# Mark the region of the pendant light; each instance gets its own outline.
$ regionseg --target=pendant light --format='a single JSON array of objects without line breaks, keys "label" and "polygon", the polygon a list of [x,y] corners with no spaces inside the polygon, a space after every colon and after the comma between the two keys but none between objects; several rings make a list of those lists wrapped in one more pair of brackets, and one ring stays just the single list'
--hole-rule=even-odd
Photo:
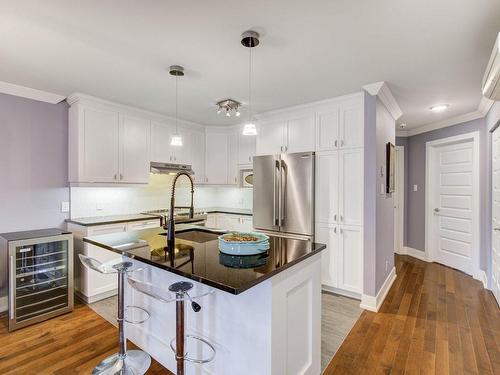
[{"label": "pendant light", "polygon": [[250,136],[254,136],[258,133],[256,127],[252,119],[251,96],[252,65],[252,48],[257,46],[259,43],[259,39],[260,35],[256,32],[251,30],[247,30],[242,35],[241,44],[249,49],[249,64],[248,87],[248,98],[249,96],[248,105],[248,119],[247,123],[245,123],[242,134]]},{"label": "pendant light", "polygon": [[184,67],[177,65],[172,65],[169,69],[169,74],[175,76],[175,132],[172,136],[170,142],[170,146],[182,146],[183,144],[182,138],[178,131],[178,77],[184,76]]}]

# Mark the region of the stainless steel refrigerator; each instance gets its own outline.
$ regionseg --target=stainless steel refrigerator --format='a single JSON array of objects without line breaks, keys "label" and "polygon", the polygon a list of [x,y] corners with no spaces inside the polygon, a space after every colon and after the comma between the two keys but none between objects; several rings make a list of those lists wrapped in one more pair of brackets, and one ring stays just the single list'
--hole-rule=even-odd
[{"label": "stainless steel refrigerator", "polygon": [[310,237],[314,236],[314,200],[315,152],[305,152],[303,153],[282,154],[254,157],[253,162],[253,225],[255,229],[262,231]]}]

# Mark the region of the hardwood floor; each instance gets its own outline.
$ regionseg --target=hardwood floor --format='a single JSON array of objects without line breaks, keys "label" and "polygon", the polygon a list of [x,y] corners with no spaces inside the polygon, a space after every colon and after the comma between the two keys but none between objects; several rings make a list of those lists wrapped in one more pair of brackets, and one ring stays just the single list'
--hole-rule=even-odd
[{"label": "hardwood floor", "polygon": [[[74,312],[13,332],[8,332],[6,315],[0,319],[0,374],[5,375],[61,375],[90,374],[95,365],[108,356],[116,352],[118,348],[118,340],[116,328],[85,305],[80,302],[76,302]],[[151,375],[172,374],[154,360],[147,374]],[[129,342],[128,349],[133,349],[134,345]]]},{"label": "hardwood floor", "polygon": [[[397,256],[397,278],[379,313],[364,311],[326,369],[323,375],[342,374],[500,374],[500,310],[490,292],[483,289],[481,283],[458,271],[433,263],[426,263],[409,257]],[[6,316],[0,318],[0,374],[44,375],[89,374],[94,366],[104,358],[116,352],[118,344],[116,328],[84,304],[76,302],[75,312],[8,334]],[[154,361],[147,375],[171,374]],[[129,343],[128,348],[133,348],[133,344]]]},{"label": "hardwood floor", "polygon": [[500,374],[500,310],[491,292],[484,289],[481,283],[458,271],[435,263],[426,263],[407,256],[397,256],[396,263],[398,276],[383,305],[378,313],[364,311],[359,319],[326,369],[323,375],[342,374]]}]

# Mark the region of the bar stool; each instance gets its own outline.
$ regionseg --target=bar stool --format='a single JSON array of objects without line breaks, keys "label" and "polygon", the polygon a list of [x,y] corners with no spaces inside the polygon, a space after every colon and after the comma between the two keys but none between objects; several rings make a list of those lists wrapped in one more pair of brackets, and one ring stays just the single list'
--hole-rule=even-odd
[{"label": "bar stool", "polygon": [[[175,356],[177,365],[177,375],[184,375],[184,369],[185,361],[200,364],[211,362],[215,358],[216,350],[212,344],[202,337],[185,333],[185,323],[184,304],[186,300],[190,301],[193,311],[197,313],[201,310],[201,306],[194,300],[213,294],[213,290],[194,296],[190,296],[189,292],[193,287],[193,283],[185,281],[177,282],[169,286],[168,292],[149,283],[137,280],[133,278],[129,277],[128,282],[134,289],[161,302],[165,303],[176,302],[176,337],[170,341],[170,346]],[[192,358],[185,350],[186,339],[192,340],[206,346],[210,351],[210,355],[205,358]]]},{"label": "bar stool", "polygon": [[139,324],[144,322],[149,319],[150,315],[145,309],[137,306],[127,306],[127,311],[135,310],[143,313],[144,317],[137,320],[128,319],[125,317],[124,294],[125,282],[124,284],[125,274],[141,270],[139,269],[131,269],[133,263],[119,259],[103,263],[93,258],[79,254],[80,261],[88,268],[102,274],[118,274],[118,312],[119,352],[105,359],[95,367],[92,373],[94,375],[111,375],[115,374],[124,375],[143,375],[147,371],[151,364],[151,358],[148,354],[141,350],[126,350],[126,340],[124,328],[124,322],[135,324]]}]

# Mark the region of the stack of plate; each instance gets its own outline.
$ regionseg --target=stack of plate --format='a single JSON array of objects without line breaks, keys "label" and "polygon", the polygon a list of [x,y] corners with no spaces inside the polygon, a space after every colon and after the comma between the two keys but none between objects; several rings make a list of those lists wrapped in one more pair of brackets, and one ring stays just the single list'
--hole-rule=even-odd
[{"label": "stack of plate", "polygon": [[[259,254],[265,252],[269,249],[269,237],[266,235],[261,233],[247,232],[232,232],[219,236],[219,250],[223,253],[233,255],[252,255]],[[235,236],[251,236],[257,239],[254,241],[231,241],[230,238]]]}]

